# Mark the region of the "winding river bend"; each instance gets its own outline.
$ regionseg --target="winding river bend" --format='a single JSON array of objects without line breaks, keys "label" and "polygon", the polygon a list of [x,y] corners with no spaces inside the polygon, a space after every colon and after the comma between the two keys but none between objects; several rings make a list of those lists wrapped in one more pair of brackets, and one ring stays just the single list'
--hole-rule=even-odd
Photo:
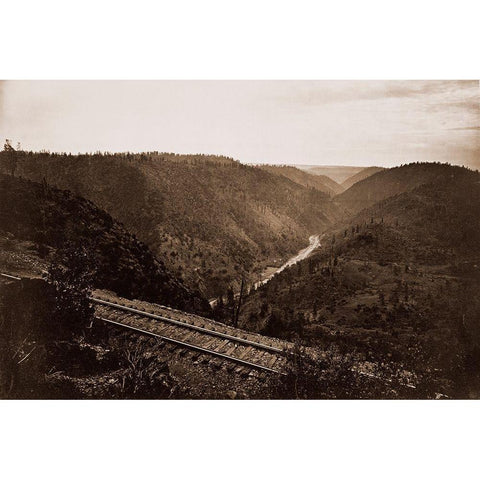
[{"label": "winding river bend", "polygon": [[[320,234],[309,236],[309,245],[300,251],[281,266],[277,269],[272,272],[267,276],[254,284],[254,288],[257,288],[267,283],[277,274],[281,272],[286,268],[291,266],[302,260],[306,259],[312,254],[314,250],[321,246],[320,240],[322,236]],[[215,306],[217,302],[216,298],[209,300],[211,307]],[[233,297],[238,298],[239,294],[238,291]]]},{"label": "winding river bend", "polygon": [[264,279],[254,284],[255,288],[265,284],[271,280],[275,275],[281,272],[286,268],[291,266],[302,260],[306,259],[312,254],[314,250],[321,246],[320,239],[321,241],[321,235],[313,235],[309,237],[309,245],[305,248],[299,251],[296,255],[292,257],[280,267]]}]

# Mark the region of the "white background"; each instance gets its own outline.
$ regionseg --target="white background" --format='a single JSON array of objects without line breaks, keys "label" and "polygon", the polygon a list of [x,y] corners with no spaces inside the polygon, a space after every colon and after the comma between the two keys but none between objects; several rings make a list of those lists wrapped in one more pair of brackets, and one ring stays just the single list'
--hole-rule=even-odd
[{"label": "white background", "polygon": [[[240,79],[472,79],[479,78],[479,14],[473,1],[311,1],[151,1],[13,1],[0,3],[0,78],[159,79]],[[0,475],[6,479],[148,478],[299,478],[468,478],[478,476],[479,403],[475,401],[437,402],[333,402],[210,402],[206,401],[96,402],[4,402],[0,402]]]}]

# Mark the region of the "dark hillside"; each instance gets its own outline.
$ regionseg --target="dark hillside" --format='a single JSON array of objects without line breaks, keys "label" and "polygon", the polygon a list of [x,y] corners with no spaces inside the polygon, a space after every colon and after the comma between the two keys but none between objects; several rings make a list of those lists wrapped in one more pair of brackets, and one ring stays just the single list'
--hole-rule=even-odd
[{"label": "dark hillside", "polygon": [[380,171],[385,169],[381,167],[367,167],[350,177],[340,184],[344,190],[348,189],[356,183]]},{"label": "dark hillside", "polygon": [[320,179],[320,181],[326,185],[328,187],[337,195],[344,191],[344,187],[328,176],[326,175],[317,175],[319,174],[315,175]]},{"label": "dark hillside", "polygon": [[[225,157],[189,156],[155,153],[147,154],[119,154],[71,155],[23,152],[16,152],[16,174],[41,182],[44,177],[47,183],[69,190],[90,200],[120,221],[142,241],[146,243],[157,257],[164,259],[167,267],[194,289],[200,289],[209,297],[224,294],[228,286],[238,284],[242,275],[255,275],[268,262],[289,256],[304,246],[309,236],[322,231],[339,218],[339,209],[326,194],[298,184],[284,177],[244,165]],[[1,168],[6,171],[8,166],[0,161]]]},{"label": "dark hillside", "polygon": [[0,174],[0,232],[7,237],[9,245],[24,241],[34,242],[38,255],[44,258],[46,262],[56,249],[84,247],[88,255],[88,263],[93,269],[95,287],[108,289],[130,298],[141,298],[192,311],[208,313],[209,309],[208,303],[200,295],[189,290],[171,275],[162,262],[158,261],[145,244],[141,243],[108,214],[89,201],[48,185]]},{"label": "dark hillside", "polygon": [[341,186],[326,176],[310,174],[306,171],[304,171],[292,166],[264,165],[259,165],[258,168],[277,175],[281,175],[307,188],[314,188],[327,194],[333,196],[343,191]]},{"label": "dark hillside", "polygon": [[242,327],[290,339],[297,336],[309,344],[323,346],[334,345],[346,353],[356,352],[372,368],[392,363],[392,368],[409,374],[416,384],[426,381],[434,391],[461,398],[480,395],[480,325],[478,321],[480,312],[480,173],[443,164],[443,174],[428,183],[379,202],[328,232],[322,239],[322,248],[313,256],[286,270],[246,297],[240,321]]},{"label": "dark hillside", "polygon": [[356,213],[381,201],[389,197],[410,191],[421,185],[433,182],[438,179],[454,179],[458,177],[470,176],[473,172],[463,167],[453,166],[448,164],[432,163],[411,163],[403,166],[380,171],[369,177],[356,183],[350,188],[336,197],[336,200],[352,213]]},{"label": "dark hillside", "polygon": [[[480,253],[480,174],[466,170],[456,171],[454,175],[418,187],[413,190],[387,199],[361,212],[350,220],[343,230],[355,229],[357,225],[370,226],[376,241],[390,246],[390,255],[401,261],[413,261],[423,263],[439,263],[447,261],[451,262],[478,257]],[[338,235],[342,235],[340,229]]]}]

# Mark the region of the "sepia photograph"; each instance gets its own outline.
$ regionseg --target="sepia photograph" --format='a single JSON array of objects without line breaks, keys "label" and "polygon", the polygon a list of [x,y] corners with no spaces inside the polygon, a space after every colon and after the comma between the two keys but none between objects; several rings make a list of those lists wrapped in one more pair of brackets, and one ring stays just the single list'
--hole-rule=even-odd
[{"label": "sepia photograph", "polygon": [[480,388],[480,72],[478,58],[478,2],[472,1],[274,0],[81,0],[3,0],[0,10],[0,441],[2,479],[84,479],[299,480],[321,477],[334,480],[443,480],[476,478]]},{"label": "sepia photograph", "polygon": [[0,398],[5,399],[325,399],[480,399],[480,81],[476,80],[7,80],[0,82],[0,282]]}]

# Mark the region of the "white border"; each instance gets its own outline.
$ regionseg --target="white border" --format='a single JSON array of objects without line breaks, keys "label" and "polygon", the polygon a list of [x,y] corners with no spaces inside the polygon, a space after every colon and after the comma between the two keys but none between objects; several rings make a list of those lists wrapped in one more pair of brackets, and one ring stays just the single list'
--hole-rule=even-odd
[{"label": "white border", "polygon": [[66,2],[62,0],[2,0],[0,37],[1,43],[0,78],[149,79],[163,78],[174,79],[257,79],[279,78],[284,79],[469,79],[478,78],[478,2],[474,0],[405,0],[397,2],[381,0],[338,0],[329,2],[316,0],[247,0],[239,1],[211,0],[134,0],[80,0]]},{"label": "white border", "polygon": [[[14,1],[1,2],[0,54],[0,78],[66,79],[112,78],[305,79],[474,79],[480,77],[478,57],[478,13],[475,1],[338,1],[334,2],[294,1],[151,1]],[[2,473],[5,478],[158,478],[370,478],[469,478],[477,474],[478,402],[146,402],[5,402],[0,402]]]},{"label": "white border", "polygon": [[238,479],[253,478],[361,478],[370,479],[441,478],[470,478],[475,476],[478,467],[476,435],[480,426],[477,402],[461,401],[420,402],[397,401],[359,401],[355,402],[325,401],[244,401],[232,402],[210,401],[195,402],[189,401],[73,401],[67,402],[44,401],[40,402],[5,402],[1,403],[2,431],[0,446],[2,454],[2,472],[7,472],[4,478],[78,479],[93,478],[150,478]]}]

